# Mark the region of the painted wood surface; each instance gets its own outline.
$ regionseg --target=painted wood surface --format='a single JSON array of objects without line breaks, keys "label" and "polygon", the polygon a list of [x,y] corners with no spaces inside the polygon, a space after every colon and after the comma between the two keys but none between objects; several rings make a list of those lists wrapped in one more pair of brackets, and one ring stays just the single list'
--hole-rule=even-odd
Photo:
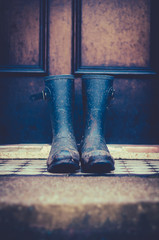
[{"label": "painted wood surface", "polygon": [[[76,72],[75,91],[74,124],[76,136],[79,143],[83,130],[83,116],[81,86],[82,86],[79,72],[80,67],[77,63],[78,58],[77,37],[75,29],[77,25],[75,21],[74,10],[72,3],[78,3],[76,6],[82,1],[61,0],[52,0],[48,1],[34,0],[31,1],[7,0],[0,3],[5,11],[1,14],[0,29],[1,34],[0,43],[0,87],[1,91],[0,98],[0,144],[17,143],[50,143],[52,138],[48,107],[46,102],[40,101],[32,103],[29,96],[40,91],[44,88],[44,84],[43,80],[45,75],[68,74]],[[126,75],[122,74],[120,67],[124,68],[132,66],[146,68],[152,63],[155,74],[158,67],[158,59],[157,54],[159,49],[154,43],[151,50],[149,46],[153,34],[153,43],[158,37],[155,18],[152,19],[153,26],[149,21],[151,12],[149,6],[154,1],[144,0],[96,1],[90,0],[88,1],[83,1],[82,7],[83,11],[82,19],[82,63],[89,66],[81,71],[86,72],[96,71],[96,67],[100,67],[103,72],[103,66],[119,67],[114,83],[114,87],[116,91],[115,98],[112,103],[107,118],[105,135],[108,143],[151,144],[155,144],[159,143],[159,76],[146,70],[149,75],[145,74],[135,74],[130,72]],[[150,50],[156,54],[152,60]],[[98,33],[99,28],[100,34],[105,37],[101,38]],[[94,23],[98,25],[93,27]],[[94,65],[94,68],[88,69]]]}]

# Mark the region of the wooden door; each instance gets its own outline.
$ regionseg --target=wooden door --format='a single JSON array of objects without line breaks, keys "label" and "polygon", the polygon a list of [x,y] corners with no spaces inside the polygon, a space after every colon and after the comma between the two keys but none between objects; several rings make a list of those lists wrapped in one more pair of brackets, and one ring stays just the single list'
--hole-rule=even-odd
[{"label": "wooden door", "polygon": [[158,75],[159,49],[158,45],[159,39],[158,27],[159,23],[157,1],[153,0],[63,0],[30,0],[26,1],[22,0],[0,0],[0,87],[1,91],[0,98],[0,144],[17,143],[44,143],[51,142],[52,135],[48,109],[46,103],[42,101],[32,103],[29,98],[31,94],[41,91],[44,87],[43,76],[61,74],[75,74],[75,107],[74,111],[75,121],[75,131],[78,142],[80,141],[83,125],[83,120],[81,86],[81,75],[86,73],[109,74],[115,76],[114,86],[116,91],[115,98],[109,111],[108,120],[106,123],[106,134],[107,142],[112,143],[126,143],[155,144],[159,143],[159,79]]}]

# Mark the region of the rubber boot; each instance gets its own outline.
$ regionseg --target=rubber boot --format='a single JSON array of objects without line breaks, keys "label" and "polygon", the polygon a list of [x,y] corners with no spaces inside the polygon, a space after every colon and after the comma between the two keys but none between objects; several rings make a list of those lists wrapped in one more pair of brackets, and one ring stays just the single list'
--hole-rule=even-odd
[{"label": "rubber boot", "polygon": [[47,167],[49,172],[56,173],[68,172],[69,173],[74,172],[79,169],[79,156],[74,135],[72,120],[72,115],[74,83],[74,77],[71,75],[58,75],[56,76],[50,76],[45,78],[45,92],[44,90],[45,98],[47,99],[50,106],[50,111],[52,128],[53,138],[51,149],[47,162]]},{"label": "rubber boot", "polygon": [[84,107],[85,117],[85,128],[83,140],[81,142],[80,150],[82,171],[92,173],[107,173],[115,169],[114,166],[114,160],[110,154],[105,142],[104,133],[104,127],[106,119],[106,110],[114,93],[113,88],[113,77],[106,75],[84,75],[82,78],[82,86]]}]

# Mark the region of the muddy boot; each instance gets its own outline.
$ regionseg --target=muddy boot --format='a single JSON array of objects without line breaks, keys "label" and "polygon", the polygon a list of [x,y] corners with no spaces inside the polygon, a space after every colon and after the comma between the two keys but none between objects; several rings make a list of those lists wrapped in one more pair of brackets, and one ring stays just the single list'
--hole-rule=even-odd
[{"label": "muddy boot", "polygon": [[44,96],[48,101],[50,108],[53,138],[51,149],[47,162],[47,167],[49,172],[55,173],[67,172],[69,173],[74,172],[79,169],[79,154],[77,148],[73,130],[72,119],[72,105],[73,99],[74,83],[74,79],[72,75],[61,75],[57,76],[50,76],[45,78],[45,87]]},{"label": "muddy boot", "polygon": [[112,97],[114,92],[113,89],[113,77],[106,75],[86,75],[82,77],[82,85],[84,109],[85,115],[85,130],[83,139],[81,142],[80,152],[81,156],[81,161],[82,171],[86,172],[97,173],[107,173],[114,170],[114,161],[107,148],[104,136],[104,129],[106,114],[106,110]]}]

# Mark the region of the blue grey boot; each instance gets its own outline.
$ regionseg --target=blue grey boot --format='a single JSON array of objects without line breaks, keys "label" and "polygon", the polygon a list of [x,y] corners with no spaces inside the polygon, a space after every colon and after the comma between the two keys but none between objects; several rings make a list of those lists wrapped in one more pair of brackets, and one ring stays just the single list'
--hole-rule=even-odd
[{"label": "blue grey boot", "polygon": [[73,101],[74,81],[74,77],[71,75],[58,75],[56,76],[50,76],[45,78],[45,89],[44,93],[50,107],[50,112],[52,127],[53,138],[52,143],[51,150],[47,161],[47,165],[48,171],[54,173],[67,172],[69,173],[74,172],[79,169],[79,154],[77,149],[76,142],[74,135],[72,120],[72,109]]},{"label": "blue grey boot", "polygon": [[82,78],[82,84],[84,109],[86,122],[85,123],[85,131],[83,139],[81,142],[81,148],[80,152],[81,156],[81,164],[83,172],[100,173],[106,173],[114,170],[114,161],[107,148],[104,136],[104,127],[106,119],[106,109],[108,106],[113,94],[113,77],[106,75],[84,75]]}]

